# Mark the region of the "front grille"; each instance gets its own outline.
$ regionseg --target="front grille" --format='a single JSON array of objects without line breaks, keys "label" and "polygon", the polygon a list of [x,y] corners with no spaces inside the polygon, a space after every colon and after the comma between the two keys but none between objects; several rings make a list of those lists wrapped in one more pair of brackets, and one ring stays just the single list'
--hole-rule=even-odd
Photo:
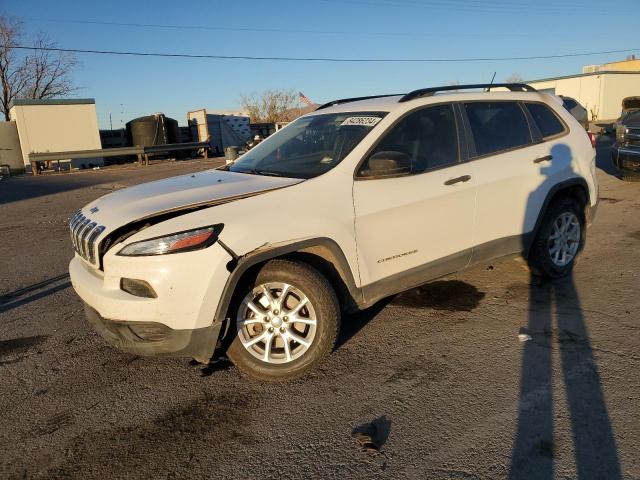
[{"label": "front grille", "polygon": [[96,240],[105,229],[105,227],[100,225],[88,218],[79,211],[71,218],[69,223],[72,243],[76,252],[87,261],[96,266],[98,261]]},{"label": "front grille", "polygon": [[631,146],[640,146],[640,128],[631,127],[627,127],[627,132],[625,136],[626,143]]}]

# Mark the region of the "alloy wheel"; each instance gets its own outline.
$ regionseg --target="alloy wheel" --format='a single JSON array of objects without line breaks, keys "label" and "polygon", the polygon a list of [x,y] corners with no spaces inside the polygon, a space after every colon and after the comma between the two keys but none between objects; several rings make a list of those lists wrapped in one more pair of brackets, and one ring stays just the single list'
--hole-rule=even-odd
[{"label": "alloy wheel", "polygon": [[562,212],[553,223],[551,231],[548,240],[548,252],[553,263],[558,267],[564,267],[570,263],[575,257],[578,251],[580,245],[581,235],[581,225],[576,215],[571,212]]},{"label": "alloy wheel", "polygon": [[236,323],[239,339],[246,350],[257,359],[270,364],[282,364],[291,362],[301,357],[311,347],[316,333],[317,319],[315,310],[307,295],[293,285],[279,282],[269,282],[257,286],[244,297],[237,314]]}]

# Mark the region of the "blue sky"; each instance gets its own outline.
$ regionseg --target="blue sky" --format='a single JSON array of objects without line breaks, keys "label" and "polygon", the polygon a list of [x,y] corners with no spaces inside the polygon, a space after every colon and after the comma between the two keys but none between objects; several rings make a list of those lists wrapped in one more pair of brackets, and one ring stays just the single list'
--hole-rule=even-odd
[{"label": "blue sky", "polygon": [[[170,1],[138,1],[4,0],[0,12],[22,17],[28,32],[44,31],[62,47],[70,48],[230,55],[377,58],[454,58],[547,55],[640,47],[636,26],[640,18],[640,1],[620,0],[605,8],[601,0],[532,1],[518,0],[311,0]],[[212,60],[128,57],[82,54],[74,79],[80,87],[77,97],[95,97],[101,127],[108,127],[110,111],[115,129],[134,117],[161,111],[185,124],[187,111],[200,108],[219,110],[239,108],[241,95],[273,88],[296,89],[317,102],[343,97],[400,92],[431,85],[490,81],[495,70],[499,81],[516,72],[526,79],[578,73],[583,65],[624,59],[625,54],[529,61],[442,63],[318,63],[230,60]],[[166,25],[162,27],[106,25],[85,22],[106,22]],[[619,28],[626,21],[629,28]]]}]

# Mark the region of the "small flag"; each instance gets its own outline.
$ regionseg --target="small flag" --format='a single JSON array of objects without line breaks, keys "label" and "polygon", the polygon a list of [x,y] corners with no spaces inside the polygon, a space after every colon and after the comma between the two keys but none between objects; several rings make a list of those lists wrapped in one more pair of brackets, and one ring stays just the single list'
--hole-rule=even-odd
[{"label": "small flag", "polygon": [[299,92],[299,97],[300,101],[309,106],[314,106],[317,104],[310,99],[301,92]]}]

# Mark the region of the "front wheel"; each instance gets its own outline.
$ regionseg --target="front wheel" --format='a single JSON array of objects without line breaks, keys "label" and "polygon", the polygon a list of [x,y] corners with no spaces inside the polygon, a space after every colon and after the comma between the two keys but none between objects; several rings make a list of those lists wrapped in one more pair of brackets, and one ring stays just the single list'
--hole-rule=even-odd
[{"label": "front wheel", "polygon": [[307,264],[286,260],[272,260],[264,265],[256,275],[242,285],[236,294],[231,313],[232,330],[235,336],[227,352],[229,357],[242,372],[252,377],[269,381],[285,380],[300,376],[314,368],[326,356],[330,353],[335,345],[340,322],[340,312],[336,295],[328,281],[316,270]]},{"label": "front wheel", "polygon": [[535,275],[551,278],[559,278],[567,275],[571,272],[584,245],[585,239],[585,217],[583,209],[578,201],[570,197],[565,197],[553,203],[545,215],[532,245],[529,256],[529,262]]}]

